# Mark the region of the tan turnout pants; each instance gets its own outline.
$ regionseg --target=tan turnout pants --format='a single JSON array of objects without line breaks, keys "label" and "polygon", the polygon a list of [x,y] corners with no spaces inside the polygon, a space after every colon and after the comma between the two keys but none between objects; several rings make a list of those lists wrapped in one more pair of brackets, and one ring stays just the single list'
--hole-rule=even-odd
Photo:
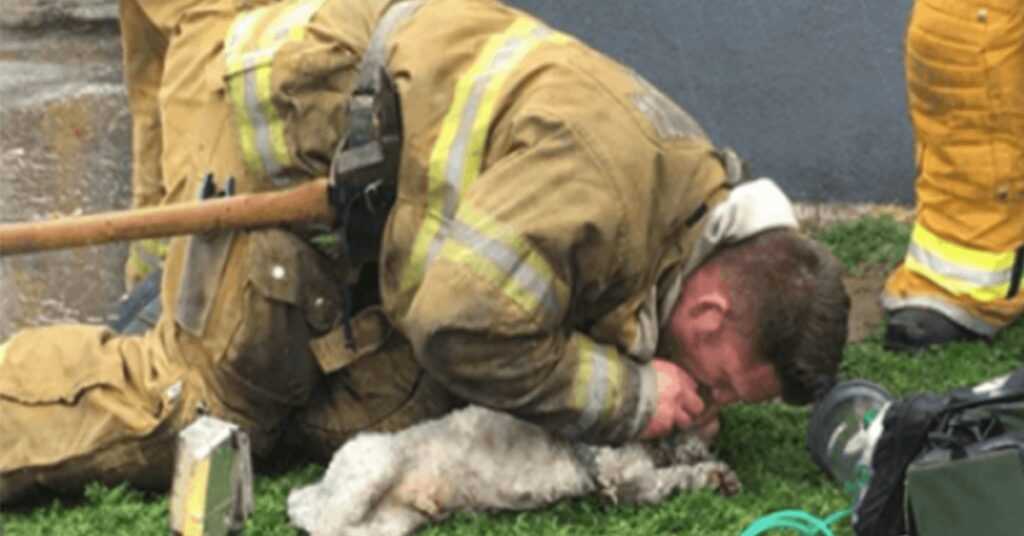
[{"label": "tan turnout pants", "polygon": [[[250,435],[255,454],[267,454],[284,434],[288,443],[325,459],[353,433],[364,429],[393,430],[444,412],[452,404],[446,392],[424,375],[403,336],[394,331],[377,307],[364,310],[354,320],[358,351],[347,349],[339,322],[344,268],[284,229],[172,239],[167,253],[162,290],[163,313],[154,330],[138,336],[120,336],[101,326],[68,325],[24,330],[0,345],[0,504],[10,503],[34,491],[74,492],[92,480],[166,489],[172,473],[175,435],[203,411],[238,424]],[[146,163],[137,169],[136,192],[159,192],[165,203],[195,198],[205,172],[236,177],[239,192],[266,190],[267,178],[247,175],[232,127],[231,108],[215,77],[196,76],[194,71],[221,65],[195,51],[217,50],[234,16],[237,2],[122,0],[125,45],[142,47],[126,53],[126,70],[136,125],[135,154],[162,161],[162,174]],[[166,73],[177,73],[179,80],[168,82]],[[177,42],[158,37],[174,33]],[[157,16],[173,17],[173,25]],[[170,83],[175,91],[162,91]]]}]

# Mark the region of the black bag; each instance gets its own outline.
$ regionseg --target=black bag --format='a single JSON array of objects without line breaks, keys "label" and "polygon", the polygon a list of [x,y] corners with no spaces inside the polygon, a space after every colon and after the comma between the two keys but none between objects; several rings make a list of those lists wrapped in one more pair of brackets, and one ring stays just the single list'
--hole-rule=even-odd
[{"label": "black bag", "polygon": [[931,394],[917,395],[892,404],[885,416],[883,433],[876,446],[872,460],[873,474],[865,494],[855,510],[854,531],[860,536],[968,536],[1024,534],[1024,378],[1022,367],[995,390],[960,389],[943,396]]}]

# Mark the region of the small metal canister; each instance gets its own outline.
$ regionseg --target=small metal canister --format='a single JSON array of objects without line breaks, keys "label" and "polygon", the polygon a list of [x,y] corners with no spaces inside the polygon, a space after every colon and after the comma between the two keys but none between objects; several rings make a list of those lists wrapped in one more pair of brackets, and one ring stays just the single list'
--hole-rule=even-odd
[{"label": "small metal canister", "polygon": [[253,509],[252,468],[248,436],[235,425],[209,416],[202,416],[181,432],[178,439],[175,470],[170,507],[170,526],[172,534],[183,536],[221,536],[240,533]]}]

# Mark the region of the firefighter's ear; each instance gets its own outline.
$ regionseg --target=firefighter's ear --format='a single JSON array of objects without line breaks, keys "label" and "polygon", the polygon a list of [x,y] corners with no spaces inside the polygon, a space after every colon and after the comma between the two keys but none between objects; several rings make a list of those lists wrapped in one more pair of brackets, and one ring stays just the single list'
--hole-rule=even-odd
[{"label": "firefighter's ear", "polygon": [[730,305],[727,297],[720,292],[709,292],[696,297],[691,303],[686,315],[693,328],[697,333],[705,335],[715,333],[721,329]]},{"label": "firefighter's ear", "polygon": [[676,308],[673,312],[671,321],[673,328],[684,344],[695,344],[697,337],[704,337],[720,332],[731,309],[732,302],[716,267],[707,265],[698,268],[684,282]]}]

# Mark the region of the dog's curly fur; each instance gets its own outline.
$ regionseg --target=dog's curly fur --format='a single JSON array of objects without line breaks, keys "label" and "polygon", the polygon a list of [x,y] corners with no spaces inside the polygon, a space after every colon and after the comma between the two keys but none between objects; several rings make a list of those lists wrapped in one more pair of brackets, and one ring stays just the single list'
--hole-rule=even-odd
[{"label": "dog's curly fur", "polygon": [[738,492],[741,484],[733,471],[724,463],[714,460],[703,442],[691,435],[681,434],[655,442],[637,442],[614,448],[579,445],[552,436],[538,427],[502,413],[471,406],[439,419],[426,422],[394,434],[363,433],[337,451],[321,483],[291,491],[287,509],[292,523],[316,536],[397,536],[410,534],[428,522],[440,520],[457,511],[526,510],[548,505],[560,499],[597,493],[613,502],[655,503],[677,490],[714,489],[729,495]]}]

